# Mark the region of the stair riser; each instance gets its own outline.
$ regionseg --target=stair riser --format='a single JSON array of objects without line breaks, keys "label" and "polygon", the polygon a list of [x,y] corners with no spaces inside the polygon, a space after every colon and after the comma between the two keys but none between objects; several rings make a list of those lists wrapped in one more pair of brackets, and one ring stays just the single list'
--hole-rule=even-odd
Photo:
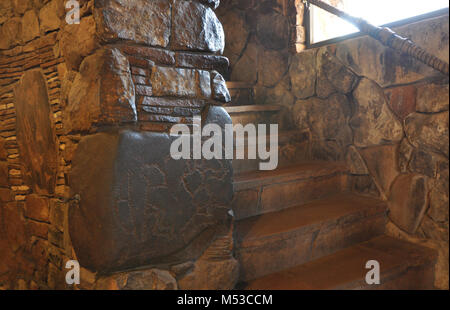
[{"label": "stair riser", "polygon": [[[230,116],[232,120],[233,125],[240,124],[244,126],[248,124],[252,124],[256,126],[257,128],[258,124],[264,124],[268,125],[273,124],[278,124],[278,121],[277,112],[251,112],[247,113],[230,113]],[[269,130],[269,128],[266,129]]]},{"label": "stair riser", "polygon": [[[279,132],[278,139],[278,164],[277,168],[285,167],[303,162],[312,160],[308,153],[307,142],[308,144],[308,138],[307,134],[298,132],[285,134]],[[244,159],[233,159],[233,169],[235,175],[239,173],[259,170],[259,162],[267,162],[267,159],[263,160],[258,157],[258,139],[250,140],[250,145],[248,139],[247,137],[244,141],[236,141],[235,148],[238,143],[244,150]],[[256,154],[256,159],[249,159],[249,149]],[[266,141],[266,150],[270,143],[270,137],[268,137]]]},{"label": "stair riser", "polygon": [[[267,159],[263,160],[258,158],[258,159],[239,159],[241,160],[234,159],[232,164],[233,168],[234,174],[245,172],[261,170],[259,166],[261,162],[267,162]],[[286,167],[295,164],[301,163],[305,158],[297,158],[287,157],[279,153],[278,158],[278,163],[277,168]],[[245,157],[247,158],[247,153]]]},{"label": "stair riser", "polygon": [[367,240],[379,235],[383,234],[386,221],[386,217],[384,213],[370,214],[374,210],[365,210],[359,214],[355,214],[344,217],[336,221],[314,225],[314,227],[305,227],[299,230],[258,240],[246,241],[246,244],[237,245],[236,255],[240,263],[241,276],[241,281],[246,281],[255,279],[262,276],[288,268],[334,253],[342,249]]},{"label": "stair riser", "polygon": [[334,175],[320,177],[307,179],[302,179],[270,185],[264,185],[252,187],[241,190],[235,190],[233,205],[233,210],[237,220],[274,211],[277,211],[323,198],[325,198],[343,191],[346,189],[347,179],[347,175],[339,173]]}]

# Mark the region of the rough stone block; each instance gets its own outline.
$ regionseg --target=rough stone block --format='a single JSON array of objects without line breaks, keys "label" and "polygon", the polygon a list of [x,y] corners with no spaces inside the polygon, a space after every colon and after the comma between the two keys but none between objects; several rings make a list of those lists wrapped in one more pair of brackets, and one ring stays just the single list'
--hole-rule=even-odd
[{"label": "rough stone block", "polygon": [[205,6],[195,1],[176,0],[172,9],[173,19],[172,39],[171,46],[176,50],[193,50],[210,52],[215,53],[223,53],[225,42],[225,37],[222,25],[211,8]]},{"label": "rough stone block", "polygon": [[261,14],[258,18],[256,29],[257,36],[262,45],[266,48],[275,50],[279,50],[287,48],[289,41],[289,24],[288,20],[285,16],[273,11],[268,14]]},{"label": "rough stone block", "polygon": [[[224,53],[229,58],[232,65],[234,66],[240,57],[246,45],[247,40],[250,33],[245,21],[245,14],[235,10],[226,10],[226,12],[222,17],[221,15],[221,20],[224,26],[225,38],[227,38]],[[231,40],[228,38],[234,38]]]},{"label": "rough stone block", "polygon": [[288,66],[288,55],[285,53],[269,50],[264,50],[258,59],[258,78],[265,87],[272,87],[276,85],[282,78],[285,74],[287,70]]},{"label": "rough stone block", "polygon": [[100,38],[106,41],[113,41],[119,39],[132,41],[152,46],[166,47],[169,43],[171,31],[171,5],[169,1],[161,0],[155,0],[151,1],[143,0],[102,0],[95,2],[94,16],[97,24],[98,33]]},{"label": "rough stone block", "polygon": [[412,234],[417,230],[425,213],[428,203],[428,187],[426,177],[415,174],[406,174],[398,177],[393,184],[391,194],[388,201],[389,213],[389,218],[399,227],[405,231]]},{"label": "rough stone block", "polygon": [[153,89],[153,94],[156,96],[169,96],[193,98],[197,96],[198,81],[196,75],[196,70],[192,69],[174,68],[155,66],[153,69],[151,76],[151,81]]},{"label": "rough stone block", "polygon": [[398,145],[383,145],[385,146],[380,146],[363,149],[360,150],[360,153],[364,159],[366,163],[371,176],[373,176],[374,180],[380,191],[384,196],[388,198],[390,189],[392,183],[399,173],[399,170],[397,166],[398,161],[397,157],[397,153]]},{"label": "rough stone block", "polygon": [[294,122],[300,130],[308,130],[311,132],[313,140],[329,140],[338,141],[343,145],[347,145],[351,143],[352,139],[352,133],[350,128],[348,125],[348,121],[350,114],[350,105],[345,95],[339,94],[334,94],[328,99],[312,98],[304,100],[298,100],[295,105],[293,111]]},{"label": "rough stone block", "polygon": [[418,148],[424,149],[428,149],[448,157],[449,155],[449,111],[436,114],[425,114],[415,113],[406,118],[405,123],[405,131],[408,138],[412,145]]},{"label": "rough stone block", "polygon": [[41,71],[37,70],[32,70],[25,73],[15,87],[14,92],[16,104],[16,121],[17,141],[24,166],[23,176],[26,184],[33,188],[34,192],[40,194],[53,194],[56,181],[57,159],[57,150],[56,137],[50,116],[50,106],[47,91],[47,87],[45,79]]},{"label": "rough stone block", "polygon": [[94,124],[113,124],[134,122],[138,119],[135,104],[135,89],[131,74],[128,59],[117,49],[103,49],[96,52],[96,53],[85,58],[80,67],[80,73],[77,74],[73,83],[68,96],[68,104],[64,112],[64,119],[67,132],[76,131],[89,131]]},{"label": "rough stone block", "polygon": [[311,50],[309,51],[305,51],[295,55],[290,66],[289,73],[291,80],[292,86],[292,90],[294,94],[298,99],[302,99],[310,97],[315,94],[316,74],[316,55],[315,51]]},{"label": "rough stone block", "polygon": [[350,70],[342,64],[339,60],[335,58],[327,47],[319,48],[317,55],[317,65],[318,69],[316,90],[318,97],[325,98],[335,91],[345,94],[351,92],[355,86],[357,81],[356,75]]},{"label": "rough stone block", "polygon": [[22,31],[21,29],[22,37],[23,41],[26,42],[30,41],[39,36],[40,32],[39,27],[39,22],[38,17],[35,11],[33,10],[28,10],[24,15],[22,21]]},{"label": "rough stone block", "polygon": [[211,75],[212,81],[212,86],[213,98],[221,102],[227,103],[231,101],[231,97],[227,88],[225,80],[221,74],[215,71],[213,71]]},{"label": "rough stone block", "polygon": [[449,110],[449,85],[429,84],[425,84],[418,87],[417,94],[417,111],[420,112],[429,113],[447,111]]},{"label": "rough stone block", "polygon": [[57,0],[51,0],[42,8],[39,13],[40,27],[40,32],[45,33],[54,30],[59,29],[61,24],[61,18],[64,14],[64,6],[62,2]]},{"label": "rough stone block", "polygon": [[387,103],[383,90],[374,82],[368,79],[363,78],[353,93],[354,98],[356,103],[355,112],[350,122],[351,127],[354,129],[354,144],[358,147],[365,147],[382,144],[389,142],[399,142],[403,136],[403,129],[401,124],[390,110]]},{"label": "rough stone block", "polygon": [[95,49],[98,45],[96,35],[96,25],[93,16],[89,16],[81,19],[80,24],[67,25],[63,28],[61,36],[60,45],[64,58],[68,67],[73,70],[78,71],[80,64],[85,57],[93,53]]},{"label": "rough stone block", "polygon": [[392,88],[387,89],[385,93],[387,97],[389,106],[395,114],[400,120],[404,120],[404,118],[410,114],[415,112],[416,108],[416,97],[417,91],[416,87],[412,85],[405,86]]},{"label": "rough stone block", "polygon": [[1,27],[0,25],[0,49],[8,49],[20,43],[21,31],[21,22],[22,22],[21,18],[15,17],[16,18],[11,18],[6,21]]}]

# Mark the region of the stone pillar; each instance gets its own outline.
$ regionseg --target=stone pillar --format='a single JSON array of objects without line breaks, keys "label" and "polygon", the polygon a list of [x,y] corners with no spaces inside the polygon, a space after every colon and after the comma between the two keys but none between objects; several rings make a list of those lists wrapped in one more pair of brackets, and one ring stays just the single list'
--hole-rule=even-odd
[{"label": "stone pillar", "polygon": [[[231,100],[221,73],[228,68],[228,59],[222,56],[225,40],[222,26],[213,11],[220,1],[147,0],[100,0],[94,2],[92,17],[84,18],[79,25],[67,25],[61,36],[61,47],[68,65],[73,71],[64,100],[67,104],[64,114],[65,133],[82,135],[73,158],[69,182],[73,204],[69,213],[70,236],[77,257],[83,267],[103,275],[93,287],[101,288],[108,287],[125,288],[118,284],[116,276],[108,277],[109,273],[145,267],[159,272],[149,272],[149,278],[161,276],[163,270],[173,277],[194,277],[196,281],[183,282],[183,288],[231,289],[234,285],[237,275],[237,264],[231,254],[232,248],[230,204],[233,195],[231,160],[176,160],[171,158],[170,147],[175,138],[167,134],[174,124],[192,124],[194,116],[203,116],[203,124],[216,123],[223,127],[232,120],[220,105]],[[229,238],[228,254],[206,268],[195,267],[180,271],[175,267],[184,264],[193,265],[221,238]],[[220,282],[205,284],[201,278],[207,278],[211,269],[222,277]],[[159,288],[155,281],[148,279],[150,287]],[[131,285],[126,288],[145,288]],[[137,276],[124,273],[127,278]],[[176,283],[165,288],[176,288]]]}]

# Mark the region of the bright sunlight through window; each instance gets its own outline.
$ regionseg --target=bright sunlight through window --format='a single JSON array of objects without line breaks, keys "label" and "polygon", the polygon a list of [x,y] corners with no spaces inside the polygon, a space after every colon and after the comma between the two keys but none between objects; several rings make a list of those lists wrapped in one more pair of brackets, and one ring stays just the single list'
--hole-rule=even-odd
[{"label": "bright sunlight through window", "polygon": [[[390,23],[445,8],[449,6],[448,0],[324,0],[328,3],[356,17],[361,17],[371,23],[378,26]],[[310,43],[315,43],[360,31],[356,27],[345,21],[311,4]]]}]

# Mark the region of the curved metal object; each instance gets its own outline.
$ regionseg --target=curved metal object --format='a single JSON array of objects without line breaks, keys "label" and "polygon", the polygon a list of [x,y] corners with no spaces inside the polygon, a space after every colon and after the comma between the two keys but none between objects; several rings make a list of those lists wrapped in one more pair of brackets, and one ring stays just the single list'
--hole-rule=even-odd
[{"label": "curved metal object", "polygon": [[449,64],[426,51],[407,38],[402,37],[387,27],[378,27],[369,23],[363,19],[352,16],[320,0],[305,0],[308,2],[355,25],[362,32],[367,34],[387,46],[393,49],[413,57],[425,64],[437,70],[446,75],[449,75]]}]

